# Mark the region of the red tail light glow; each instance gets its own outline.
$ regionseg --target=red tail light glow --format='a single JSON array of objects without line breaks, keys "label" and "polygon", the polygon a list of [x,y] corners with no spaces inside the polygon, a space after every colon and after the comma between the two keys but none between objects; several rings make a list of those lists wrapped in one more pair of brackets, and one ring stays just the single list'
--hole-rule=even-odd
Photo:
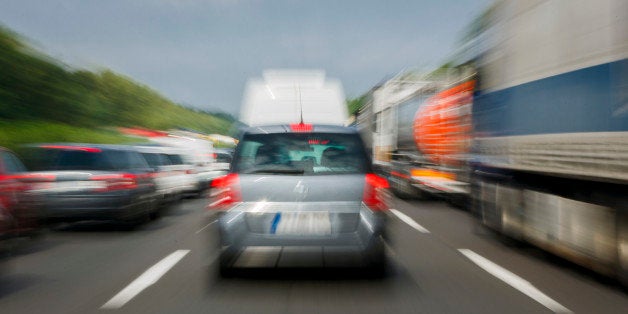
[{"label": "red tail light glow", "polygon": [[24,173],[20,174],[16,174],[11,176],[12,179],[22,182],[20,188],[22,191],[31,190],[35,190],[46,189],[50,188],[57,178],[54,174],[30,173]]},{"label": "red tail light glow", "polygon": [[210,202],[207,209],[215,209],[219,210],[226,209],[236,203],[241,201],[241,197],[239,187],[239,179],[238,174],[232,173],[213,180],[211,184]]},{"label": "red tail light glow", "polygon": [[97,153],[102,152],[102,150],[98,148],[88,147],[77,146],[65,145],[42,145],[41,148],[51,149],[55,149],[72,150],[88,152],[93,153]]},{"label": "red tail light glow", "polygon": [[105,186],[97,191],[103,192],[107,192],[121,190],[127,190],[136,189],[138,186],[138,176],[134,174],[128,173],[122,174],[98,175],[92,176],[90,180],[103,181],[107,184]]},{"label": "red tail light glow", "polygon": [[29,182],[51,182],[56,181],[56,176],[53,174],[47,174],[31,173],[27,173],[25,174],[15,175],[14,178],[18,180]]},{"label": "red tail light glow", "polygon": [[363,199],[364,204],[371,209],[377,211],[383,211],[389,209],[387,191],[389,187],[388,181],[386,179],[371,173],[366,174],[365,180],[366,182],[364,190]]},{"label": "red tail light glow", "polygon": [[310,132],[313,130],[313,126],[312,124],[298,123],[293,123],[295,124],[290,124],[290,127],[291,131],[296,132]]},{"label": "red tail light glow", "polygon": [[19,185],[15,183],[15,182],[11,176],[4,175],[0,175],[0,219],[6,218],[2,216],[4,215],[3,210],[12,211],[13,207],[17,202],[17,198],[16,193],[19,189]]}]

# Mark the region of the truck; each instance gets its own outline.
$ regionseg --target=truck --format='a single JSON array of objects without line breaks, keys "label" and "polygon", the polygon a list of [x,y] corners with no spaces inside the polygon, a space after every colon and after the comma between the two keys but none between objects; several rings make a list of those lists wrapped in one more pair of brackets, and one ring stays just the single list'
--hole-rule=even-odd
[{"label": "truck", "polygon": [[269,69],[264,71],[261,78],[252,78],[247,82],[244,93],[240,117],[240,121],[249,126],[267,125],[304,122],[312,124],[347,125],[348,115],[343,88],[339,80],[327,77],[324,70]]},{"label": "truck", "polygon": [[393,192],[400,198],[426,198],[436,196],[458,203],[464,203],[468,196],[468,166],[467,161],[471,132],[471,123],[470,119],[472,96],[474,84],[473,73],[468,67],[460,66],[445,75],[419,75],[407,72],[398,75],[373,88],[365,96],[365,103],[357,115],[358,127],[372,150],[374,163],[379,172],[388,178]]},{"label": "truck", "polygon": [[485,43],[477,59],[477,85],[472,107],[473,135],[470,158],[472,211],[481,223],[502,235],[529,243],[595,271],[620,279],[624,284],[628,283],[628,157],[628,12],[628,2],[621,0],[575,1],[498,1],[487,16],[488,27],[478,35],[478,42]]}]

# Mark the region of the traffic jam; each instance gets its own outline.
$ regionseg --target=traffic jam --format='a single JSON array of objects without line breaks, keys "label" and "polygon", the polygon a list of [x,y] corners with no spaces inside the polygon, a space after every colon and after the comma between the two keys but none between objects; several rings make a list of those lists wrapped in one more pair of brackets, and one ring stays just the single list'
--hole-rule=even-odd
[{"label": "traffic jam", "polygon": [[190,128],[107,127],[125,138],[124,142],[32,142],[0,148],[0,313],[412,313],[626,313],[628,309],[628,174],[628,36],[628,9],[621,0],[524,2],[499,0],[484,11],[464,45],[439,69],[400,72],[386,77],[354,100],[348,99],[343,83],[331,70],[269,67],[246,79],[242,88],[240,113],[229,121],[229,132],[210,134]]}]

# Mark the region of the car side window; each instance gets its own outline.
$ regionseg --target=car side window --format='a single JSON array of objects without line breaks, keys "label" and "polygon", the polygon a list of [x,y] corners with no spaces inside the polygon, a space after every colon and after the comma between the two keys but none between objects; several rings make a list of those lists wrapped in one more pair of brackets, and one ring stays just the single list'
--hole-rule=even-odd
[{"label": "car side window", "polygon": [[131,169],[136,169],[147,168],[148,166],[147,162],[146,161],[139,153],[135,152],[127,151],[126,154],[129,162],[128,167]]},{"label": "car side window", "polygon": [[185,163],[180,155],[173,154],[169,154],[171,155],[167,155],[169,159],[173,165],[180,165]]},{"label": "car side window", "polygon": [[172,163],[166,154],[158,154],[158,159],[159,157],[160,164],[165,166],[172,165]]},{"label": "car side window", "polygon": [[139,169],[144,168],[148,168],[148,165],[145,159],[138,153],[129,151],[117,150],[112,150],[107,152],[107,156],[108,162],[112,165],[112,169],[116,170]]},{"label": "car side window", "polygon": [[13,154],[9,152],[2,152],[2,158],[4,166],[4,171],[7,173],[16,173],[28,171],[26,169],[18,157]]},{"label": "car side window", "polygon": [[163,165],[163,163],[161,162],[159,154],[149,153],[142,153],[142,155],[150,167],[157,167]]},{"label": "car side window", "polygon": [[218,153],[216,157],[216,162],[221,163],[230,163],[231,161],[231,157],[229,154],[223,153]]}]

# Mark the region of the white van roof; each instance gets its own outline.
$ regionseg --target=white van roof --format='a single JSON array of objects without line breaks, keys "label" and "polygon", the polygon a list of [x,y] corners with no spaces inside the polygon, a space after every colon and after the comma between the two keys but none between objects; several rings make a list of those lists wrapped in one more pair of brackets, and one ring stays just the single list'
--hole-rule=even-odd
[{"label": "white van roof", "polygon": [[301,109],[302,111],[303,122],[315,124],[345,125],[348,119],[348,114],[342,85],[338,79],[325,78],[325,72],[321,70],[265,70],[262,78],[249,79],[245,89],[240,117],[240,121],[250,126],[295,123],[301,122]]}]

